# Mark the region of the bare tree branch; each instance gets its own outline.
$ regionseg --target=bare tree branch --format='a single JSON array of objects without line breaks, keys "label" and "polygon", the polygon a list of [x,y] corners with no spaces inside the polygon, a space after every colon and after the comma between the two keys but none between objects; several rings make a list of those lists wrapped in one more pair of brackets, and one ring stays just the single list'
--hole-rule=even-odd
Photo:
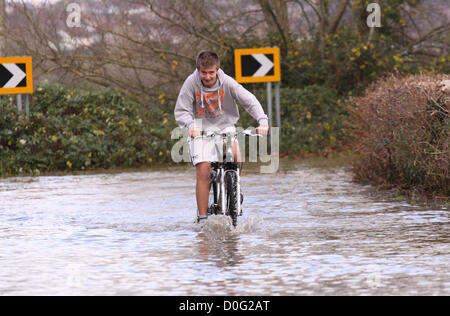
[{"label": "bare tree branch", "polygon": [[339,4],[339,5],[335,14],[331,21],[331,23],[329,29],[329,33],[332,34],[336,33],[337,29],[347,7],[350,1],[351,0],[342,0]]}]

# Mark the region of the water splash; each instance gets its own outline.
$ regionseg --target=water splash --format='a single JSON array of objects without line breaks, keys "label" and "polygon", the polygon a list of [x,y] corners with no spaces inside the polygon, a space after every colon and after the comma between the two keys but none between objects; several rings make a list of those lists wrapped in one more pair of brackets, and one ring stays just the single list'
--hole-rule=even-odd
[{"label": "water splash", "polygon": [[238,221],[237,227],[233,227],[231,219],[229,216],[221,215],[213,215],[208,217],[207,221],[203,225],[201,229],[203,233],[204,233],[212,239],[217,240],[225,240],[230,237],[254,232],[260,229],[264,224],[263,218],[256,216],[251,216],[244,218],[239,218]]}]

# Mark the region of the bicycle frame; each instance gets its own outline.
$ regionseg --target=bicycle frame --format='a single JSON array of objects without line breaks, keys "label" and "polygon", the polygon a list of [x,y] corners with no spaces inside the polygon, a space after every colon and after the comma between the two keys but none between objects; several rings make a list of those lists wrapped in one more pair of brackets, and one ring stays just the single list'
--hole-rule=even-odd
[{"label": "bicycle frame", "polygon": [[[214,179],[212,179],[211,185],[216,187],[214,191],[215,193],[214,202],[220,203],[220,208],[218,208],[218,213],[225,215],[228,215],[224,213],[227,209],[226,200],[225,179],[227,173],[234,173],[236,176],[236,196],[238,197],[236,203],[236,207],[238,216],[242,215],[241,201],[240,196],[241,189],[240,186],[240,172],[239,163],[221,163],[213,162],[211,166],[212,170],[214,173]],[[236,169],[227,168],[226,164],[234,164]]]},{"label": "bicycle frame", "polygon": [[[230,162],[230,156],[234,158],[233,145],[240,133],[249,136],[263,137],[261,135],[253,134],[247,130],[236,133],[226,133],[222,134],[211,132],[202,132],[202,135],[196,137],[210,137],[212,138],[219,137],[223,140],[218,145],[216,142],[216,149],[218,156],[223,158],[223,161],[217,162],[211,162],[211,168],[214,175],[210,180],[210,192],[211,190],[211,185],[215,187],[213,191],[214,196],[213,201],[216,214],[228,215],[227,200],[226,191],[225,187],[226,183],[225,179],[228,173],[234,173],[236,181],[236,210],[237,216],[242,216],[241,196],[240,173],[240,162]],[[227,141],[226,152],[221,150],[219,146],[223,146],[225,140]],[[208,209],[212,206],[208,205]]]}]

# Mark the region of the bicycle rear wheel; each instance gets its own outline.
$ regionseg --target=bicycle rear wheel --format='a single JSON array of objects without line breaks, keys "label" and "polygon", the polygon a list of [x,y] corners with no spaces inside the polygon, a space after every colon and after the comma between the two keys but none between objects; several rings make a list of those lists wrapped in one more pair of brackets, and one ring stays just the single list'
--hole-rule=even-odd
[{"label": "bicycle rear wheel", "polygon": [[226,214],[231,217],[232,223],[235,228],[237,224],[238,211],[237,213],[237,180],[236,173],[234,172],[227,172],[225,178],[226,184],[227,210]]}]

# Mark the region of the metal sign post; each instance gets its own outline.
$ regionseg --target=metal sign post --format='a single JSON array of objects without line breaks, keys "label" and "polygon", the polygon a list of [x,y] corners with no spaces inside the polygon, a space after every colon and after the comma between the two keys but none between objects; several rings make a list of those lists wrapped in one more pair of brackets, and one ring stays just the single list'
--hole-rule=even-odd
[{"label": "metal sign post", "polygon": [[22,99],[22,94],[17,94],[16,96],[17,110],[19,118],[20,116],[22,111],[23,113],[23,102],[22,102],[24,99],[25,107],[25,115],[27,122],[29,122],[30,116],[30,95],[28,94],[24,94]]},{"label": "metal sign post", "polygon": [[[267,89],[266,93],[267,103],[267,109],[269,124],[270,127],[272,127],[274,122],[272,106],[273,102],[272,91],[272,82],[267,82],[267,86],[266,84]],[[280,82],[275,82],[274,85],[275,93],[274,91],[275,99],[276,126],[281,127],[281,123],[280,102]]]},{"label": "metal sign post", "polygon": [[275,85],[275,102],[276,114],[276,118],[277,126],[281,128],[281,122],[280,103],[280,88],[281,82],[276,82]]},{"label": "metal sign post", "polygon": [[267,89],[266,93],[267,97],[267,111],[269,127],[272,127],[272,82],[267,82]]},{"label": "metal sign post", "polygon": [[30,103],[30,96],[29,94],[25,94],[24,96],[25,104],[25,113],[27,122],[29,122],[30,118],[30,111],[29,107]]},{"label": "metal sign post", "polygon": [[22,96],[21,94],[17,94],[16,98],[17,104],[17,110],[19,116],[22,111]]}]

